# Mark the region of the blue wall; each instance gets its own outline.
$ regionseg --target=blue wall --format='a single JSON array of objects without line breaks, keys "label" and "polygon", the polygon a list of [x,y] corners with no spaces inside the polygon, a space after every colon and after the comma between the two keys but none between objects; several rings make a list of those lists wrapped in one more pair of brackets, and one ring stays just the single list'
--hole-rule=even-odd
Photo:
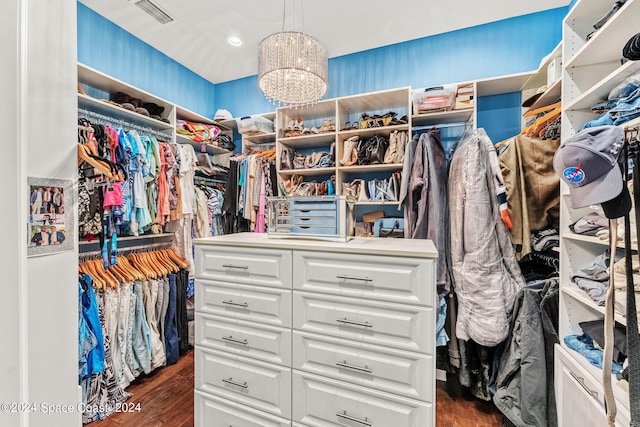
[{"label": "blue wall", "polygon": [[[330,59],[329,64],[329,90],[325,98],[330,98],[406,86],[418,88],[432,85],[465,81],[533,70],[537,68],[541,59],[555,47],[562,37],[562,20],[568,11],[568,6],[486,24]],[[257,85],[257,75],[214,85],[78,2],[78,61],[179,105],[212,118],[217,108],[226,108],[235,116],[275,111],[276,106],[266,100]],[[520,131],[520,93],[514,93],[478,99],[478,125],[485,128],[495,143]]]},{"label": "blue wall", "polygon": [[207,117],[213,118],[215,111],[215,85],[137,38],[82,4],[77,2],[78,48],[78,61],[143,90]]},{"label": "blue wall", "polygon": [[[465,81],[533,70],[538,68],[541,59],[555,48],[562,36],[562,21],[568,9],[564,7],[495,22],[334,58],[329,59],[329,90],[325,98],[330,98],[406,86],[417,88],[433,85]],[[273,111],[276,107],[267,101],[258,89],[257,75],[216,85],[216,99],[219,107],[229,109],[235,116]]]}]

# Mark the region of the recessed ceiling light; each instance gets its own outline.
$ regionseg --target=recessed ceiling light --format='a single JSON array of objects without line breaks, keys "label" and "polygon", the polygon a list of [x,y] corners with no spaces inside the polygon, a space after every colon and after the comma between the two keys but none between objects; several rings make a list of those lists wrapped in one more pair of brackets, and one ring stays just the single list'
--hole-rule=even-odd
[{"label": "recessed ceiling light", "polygon": [[238,47],[243,45],[243,41],[239,37],[231,35],[232,36],[227,36],[227,41],[231,46]]}]

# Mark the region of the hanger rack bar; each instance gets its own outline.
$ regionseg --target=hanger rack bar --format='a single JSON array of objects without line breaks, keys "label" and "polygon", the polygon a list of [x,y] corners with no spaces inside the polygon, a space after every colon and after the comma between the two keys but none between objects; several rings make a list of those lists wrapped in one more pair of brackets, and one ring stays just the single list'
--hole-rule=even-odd
[{"label": "hanger rack bar", "polygon": [[215,186],[219,184],[225,184],[228,182],[224,180],[207,177],[196,176],[193,181],[197,184],[202,184],[200,183],[209,184],[212,186]]},{"label": "hanger rack bar", "polygon": [[457,123],[448,123],[432,125],[422,126],[415,126],[411,128],[411,133],[419,132],[436,128],[440,129],[441,128],[449,128],[464,127],[465,129],[469,129],[473,126],[473,122],[459,122]]},{"label": "hanger rack bar", "polygon": [[[172,243],[170,242],[161,242],[157,243],[153,243],[144,245],[136,245],[120,248],[117,249],[116,254],[121,255],[131,253],[136,251],[149,252],[162,249],[167,249],[171,247]],[[94,251],[79,253],[79,259],[84,260],[100,257],[103,251],[99,250],[98,251]]]},{"label": "hanger rack bar", "polygon": [[81,108],[78,108],[78,112],[80,116],[88,116],[86,118],[100,124],[113,126],[115,127],[119,127],[126,130],[134,130],[154,136],[159,139],[166,142],[171,142],[173,139],[171,135],[165,133],[149,127],[140,126],[123,120],[110,117],[105,115]]}]

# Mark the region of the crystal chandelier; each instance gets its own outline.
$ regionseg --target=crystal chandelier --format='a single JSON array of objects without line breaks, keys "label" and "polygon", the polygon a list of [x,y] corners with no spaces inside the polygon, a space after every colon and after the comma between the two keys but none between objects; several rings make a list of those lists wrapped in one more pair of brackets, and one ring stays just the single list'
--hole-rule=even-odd
[{"label": "crystal chandelier", "polygon": [[320,100],[327,92],[327,78],[328,58],[326,48],[316,39],[302,32],[290,31],[284,31],[285,14],[283,12],[283,27],[281,32],[270,35],[260,42],[258,55],[259,67],[258,79],[259,87],[269,101],[290,106],[302,106],[314,104]]}]

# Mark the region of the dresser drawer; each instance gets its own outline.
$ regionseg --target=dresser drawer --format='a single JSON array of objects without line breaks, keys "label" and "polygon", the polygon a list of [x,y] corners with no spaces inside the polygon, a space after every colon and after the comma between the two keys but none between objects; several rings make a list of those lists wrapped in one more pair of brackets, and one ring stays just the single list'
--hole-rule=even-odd
[{"label": "dresser drawer", "polygon": [[196,246],[195,263],[196,269],[195,274],[197,278],[236,283],[277,287],[291,288],[291,251],[247,248],[227,247],[208,247]]},{"label": "dresser drawer", "polygon": [[264,362],[211,350],[195,347],[195,389],[199,390],[241,403],[273,414],[285,418],[290,418],[291,404],[291,373],[290,369]]},{"label": "dresser drawer", "polygon": [[335,426],[384,427],[400,426],[405,427],[422,427],[435,425],[435,419],[434,410],[431,404],[397,396],[372,389],[368,389],[343,382],[325,378],[310,374],[294,371],[293,378],[293,409],[292,420],[310,426],[318,427]]},{"label": "dresser drawer", "polygon": [[388,392],[433,403],[435,382],[433,360],[431,356],[361,343],[301,332],[293,332],[293,368]]},{"label": "dresser drawer", "polygon": [[286,327],[291,327],[291,297],[292,291],[288,290],[258,286],[238,285],[227,283],[196,280],[195,291],[195,309],[200,313],[207,313],[232,318],[266,323]]},{"label": "dresser drawer", "polygon": [[395,257],[309,252],[300,251],[293,254],[293,285],[294,289],[362,298],[369,298],[384,301],[421,305],[433,307],[436,294],[434,260]]},{"label": "dresser drawer", "polygon": [[195,345],[250,357],[254,357],[269,362],[290,366],[291,358],[291,330],[269,325],[224,317],[200,314],[195,319]]},{"label": "dresser drawer", "polygon": [[196,391],[195,394],[195,411],[196,427],[209,427],[213,425],[227,426],[260,427],[283,427],[291,425],[290,421],[276,416],[211,395]]},{"label": "dresser drawer", "polygon": [[435,311],[430,308],[335,296],[295,291],[293,297],[294,310],[293,317],[293,328],[303,331],[330,335],[342,338],[424,353],[433,355],[435,344]]}]

